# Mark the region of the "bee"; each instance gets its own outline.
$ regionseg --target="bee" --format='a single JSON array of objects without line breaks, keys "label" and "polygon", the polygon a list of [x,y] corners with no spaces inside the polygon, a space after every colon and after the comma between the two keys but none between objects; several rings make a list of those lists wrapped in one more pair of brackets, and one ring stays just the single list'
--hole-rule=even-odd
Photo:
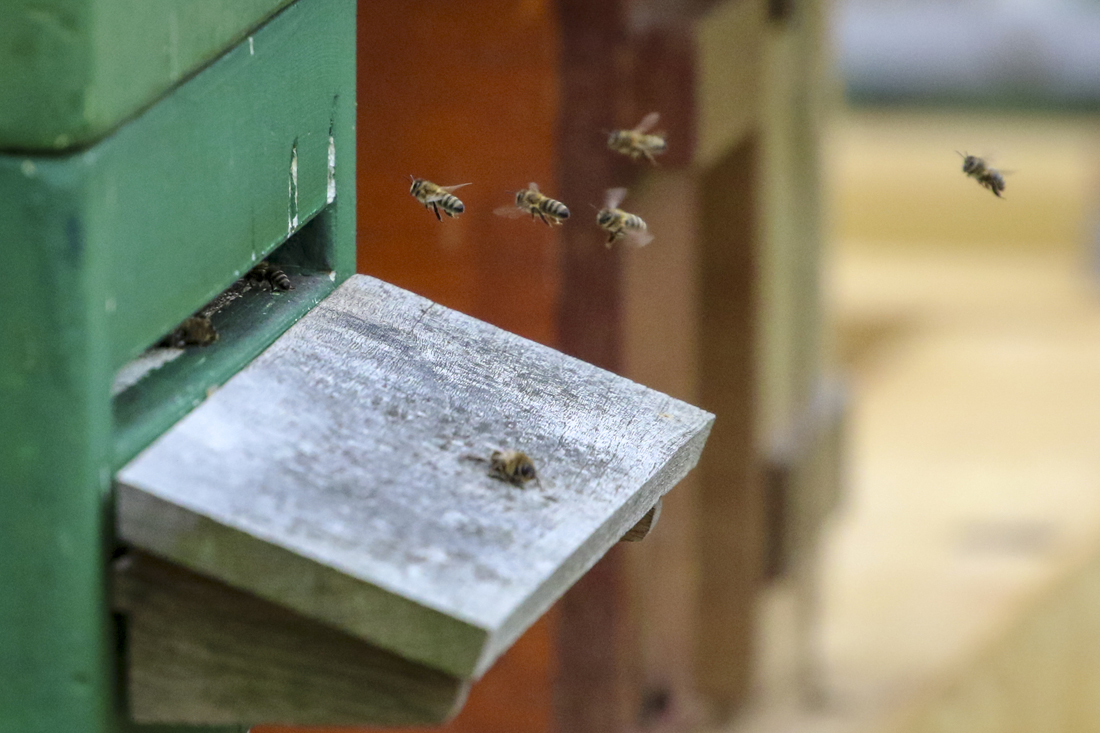
[{"label": "bee", "polygon": [[1005,182],[1002,172],[987,165],[986,161],[980,157],[955,151],[964,159],[962,170],[968,176],[973,178],[982,186],[989,189],[996,197],[1001,198],[1001,194],[1005,189]]},{"label": "bee", "polygon": [[202,315],[194,315],[187,318],[161,340],[157,345],[162,347],[179,348],[192,345],[201,346],[206,346],[218,340],[218,334],[209,317]]},{"label": "bee", "polygon": [[510,218],[515,218],[529,213],[533,219],[537,217],[548,225],[560,225],[564,219],[569,218],[570,212],[564,204],[541,193],[536,182],[530,182],[528,188],[518,191],[515,196],[515,205],[497,208],[493,213]]},{"label": "bee", "polygon": [[452,186],[440,186],[424,179],[415,178],[410,175],[411,184],[409,193],[427,208],[432,210],[441,222],[440,209],[450,217],[456,217],[465,211],[465,205],[455,196],[451,192],[457,189],[470,184],[466,183]]},{"label": "bee", "polygon": [[293,290],[294,286],[284,271],[280,268],[264,260],[254,267],[248,274],[248,279],[251,284],[262,289],[278,290],[282,291]]},{"label": "bee", "polygon": [[597,212],[597,224],[609,234],[605,245],[609,248],[618,239],[622,239],[633,246],[640,247],[645,246],[653,239],[653,235],[648,232],[646,223],[637,215],[631,214],[617,208],[624,198],[627,192],[625,188],[612,188],[606,192],[605,207]]},{"label": "bee", "polygon": [[656,165],[655,155],[663,153],[667,150],[666,137],[664,133],[647,133],[659,121],[659,113],[653,112],[644,117],[636,127],[630,130],[618,130],[610,133],[608,139],[608,147],[615,151],[628,156],[637,161],[643,158]]},{"label": "bee", "polygon": [[525,483],[534,480],[536,484],[541,485],[532,459],[523,452],[511,450],[502,451],[494,450],[488,459],[474,455],[463,456],[467,460],[489,464],[489,476],[520,486]]}]

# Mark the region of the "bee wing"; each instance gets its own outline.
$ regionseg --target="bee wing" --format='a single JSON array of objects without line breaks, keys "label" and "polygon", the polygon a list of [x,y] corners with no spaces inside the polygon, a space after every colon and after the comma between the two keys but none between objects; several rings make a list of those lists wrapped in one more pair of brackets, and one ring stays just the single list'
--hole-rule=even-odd
[{"label": "bee wing", "polygon": [[625,244],[637,248],[643,247],[652,241],[654,237],[648,230],[627,230],[624,234],[623,240]]},{"label": "bee wing", "polygon": [[513,219],[518,218],[527,214],[524,210],[512,205],[504,206],[494,209],[494,214],[507,218]]},{"label": "bee wing", "polygon": [[645,133],[655,126],[659,120],[660,116],[658,112],[651,112],[645,116],[637,126],[632,130],[637,133]]},{"label": "bee wing", "polygon": [[444,191],[449,193],[454,191],[465,186],[472,185],[469,183],[462,183],[464,184],[459,184],[451,186],[441,186],[440,188]]},{"label": "bee wing", "polygon": [[606,191],[605,202],[605,208],[610,209],[618,208],[627,195],[627,188],[613,188]]},{"label": "bee wing", "polygon": [[541,192],[540,191],[538,184],[534,182],[530,182],[528,186],[528,189],[537,193]]}]

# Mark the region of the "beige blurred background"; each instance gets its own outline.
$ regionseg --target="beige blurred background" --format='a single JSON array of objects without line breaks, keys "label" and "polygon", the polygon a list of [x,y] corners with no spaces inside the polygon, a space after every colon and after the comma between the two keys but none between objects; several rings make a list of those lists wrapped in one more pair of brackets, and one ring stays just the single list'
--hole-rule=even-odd
[{"label": "beige blurred background", "polygon": [[[1100,584],[1089,579],[1100,550],[1100,297],[1092,249],[1100,191],[1100,122],[1090,115],[842,107],[831,118],[824,143],[828,241],[825,274],[829,352],[851,385],[852,411],[848,440],[846,497],[829,525],[820,566],[822,585],[813,637],[811,689],[800,683],[792,590],[780,585],[765,594],[757,700],[736,729],[747,731],[1008,731],[1100,730],[1100,688],[1084,689],[1086,666],[1100,674],[1100,648],[1087,648],[1098,632],[1087,616],[1100,616]],[[957,150],[986,155],[1009,173],[1003,201],[963,176]]]}]

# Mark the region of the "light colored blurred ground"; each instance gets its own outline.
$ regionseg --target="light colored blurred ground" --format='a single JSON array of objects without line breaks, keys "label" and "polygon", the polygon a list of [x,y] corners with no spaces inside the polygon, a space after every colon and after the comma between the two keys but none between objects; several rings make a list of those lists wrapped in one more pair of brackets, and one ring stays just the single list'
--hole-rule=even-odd
[{"label": "light colored blurred ground", "polygon": [[[812,710],[799,703],[792,676],[791,595],[780,586],[765,596],[758,699],[735,728],[739,733],[774,731],[879,731],[896,712],[921,702],[1002,636],[1008,626],[1084,556],[1100,552],[1100,297],[1085,256],[1092,207],[1100,203],[1099,123],[1095,121],[863,113],[840,120],[827,138],[833,240],[825,279],[832,312],[830,331],[836,357],[853,379],[848,495],[829,529],[821,557],[822,609],[819,628],[821,706]],[[956,150],[999,153],[998,162],[1014,170],[1002,202],[962,175]]]}]

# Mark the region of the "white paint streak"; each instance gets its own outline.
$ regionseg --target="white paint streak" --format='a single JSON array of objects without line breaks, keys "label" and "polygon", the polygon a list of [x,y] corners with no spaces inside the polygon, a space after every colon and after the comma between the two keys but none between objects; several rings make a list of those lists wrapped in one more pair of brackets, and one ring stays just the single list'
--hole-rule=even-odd
[{"label": "white paint streak", "polygon": [[251,35],[248,39],[250,52],[250,55],[254,56],[254,41],[252,36]]},{"label": "white paint streak", "polygon": [[298,159],[296,141],[292,149],[290,172],[289,191],[290,204],[288,222],[288,233],[292,233],[297,228],[299,223],[298,212]]},{"label": "white paint streak", "polygon": [[336,154],[334,137],[330,134],[329,138],[328,157],[327,186],[327,203],[332,203],[336,197],[336,181],[335,176]]},{"label": "white paint streak", "polygon": [[23,174],[29,178],[35,176],[37,170],[33,160],[27,159],[22,162],[20,167]]},{"label": "white paint streak", "polygon": [[336,276],[336,275],[335,271],[330,271],[328,274],[330,281],[335,282]]}]

